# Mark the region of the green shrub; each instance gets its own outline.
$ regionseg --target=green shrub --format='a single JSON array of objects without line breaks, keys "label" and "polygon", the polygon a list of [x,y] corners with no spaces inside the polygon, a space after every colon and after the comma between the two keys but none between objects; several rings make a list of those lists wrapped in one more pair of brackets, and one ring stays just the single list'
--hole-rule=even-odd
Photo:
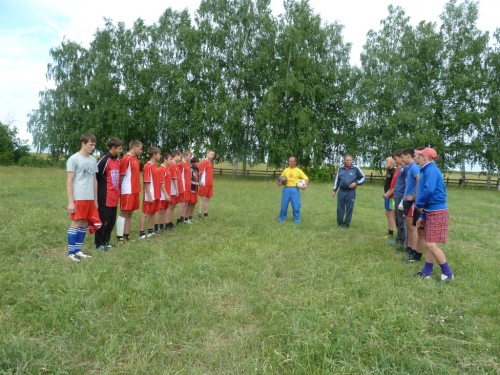
[{"label": "green shrub", "polygon": [[2,152],[4,153],[0,153],[0,165],[7,166],[13,165],[14,163],[14,154],[11,152]]},{"label": "green shrub", "polygon": [[23,156],[19,161],[18,165],[22,167],[29,167],[44,168],[49,166],[48,162],[45,160],[36,157],[32,155],[27,155],[29,156]]},{"label": "green shrub", "polygon": [[335,176],[336,170],[334,166],[328,165],[323,165],[319,168],[313,167],[307,167],[303,168],[304,173],[308,176],[311,181],[318,182],[332,182],[333,177]]}]

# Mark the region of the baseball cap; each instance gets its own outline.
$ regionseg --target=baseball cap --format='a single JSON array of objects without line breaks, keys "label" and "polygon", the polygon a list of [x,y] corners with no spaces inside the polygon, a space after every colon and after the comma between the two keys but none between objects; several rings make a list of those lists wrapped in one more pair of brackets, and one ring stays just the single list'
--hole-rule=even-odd
[{"label": "baseball cap", "polygon": [[415,153],[418,154],[424,155],[434,160],[436,160],[438,156],[436,151],[432,148],[428,148],[428,147],[421,150],[415,150]]}]

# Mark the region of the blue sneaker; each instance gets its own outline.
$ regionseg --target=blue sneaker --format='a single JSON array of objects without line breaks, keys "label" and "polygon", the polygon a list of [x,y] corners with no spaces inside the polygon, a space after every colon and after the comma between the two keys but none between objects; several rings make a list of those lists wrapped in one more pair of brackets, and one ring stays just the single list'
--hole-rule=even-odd
[{"label": "blue sneaker", "polygon": [[96,246],[96,250],[103,252],[105,252],[109,250],[103,245],[99,245],[101,246]]}]

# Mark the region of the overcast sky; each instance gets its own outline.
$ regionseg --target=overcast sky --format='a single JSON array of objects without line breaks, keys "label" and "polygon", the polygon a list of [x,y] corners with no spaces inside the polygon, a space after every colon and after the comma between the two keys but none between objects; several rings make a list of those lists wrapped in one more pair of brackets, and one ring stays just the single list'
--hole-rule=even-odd
[{"label": "overcast sky", "polygon": [[[193,19],[196,10],[200,4],[200,0],[143,0],[134,2],[111,0],[0,0],[0,120],[4,123],[11,122],[18,128],[21,138],[31,140],[31,136],[26,131],[27,114],[38,107],[38,93],[50,86],[45,77],[47,65],[51,61],[48,49],[58,46],[64,37],[88,47],[97,28],[102,28],[104,24],[103,17],[112,19],[114,23],[124,22],[129,29],[139,16],[149,24],[156,22],[162,13],[169,7],[176,10],[188,9]],[[366,34],[370,29],[379,30],[381,20],[388,16],[387,8],[389,4],[402,7],[414,26],[423,20],[439,23],[439,15],[444,11],[446,0],[310,0],[309,2],[314,12],[320,15],[324,22],[338,22],[344,25],[344,41],[352,43],[351,64],[359,64],[359,56],[366,39]],[[491,35],[500,25],[500,0],[480,0],[478,27],[484,31],[489,31]],[[271,6],[276,16],[283,12],[283,0],[271,0]]]}]

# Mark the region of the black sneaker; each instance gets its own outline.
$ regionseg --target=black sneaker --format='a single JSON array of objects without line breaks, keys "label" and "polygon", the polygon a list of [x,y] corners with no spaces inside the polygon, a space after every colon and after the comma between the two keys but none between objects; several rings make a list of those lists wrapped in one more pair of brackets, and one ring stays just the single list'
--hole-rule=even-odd
[{"label": "black sneaker", "polygon": [[432,276],[431,275],[427,275],[423,274],[421,271],[417,273],[413,276],[424,279],[428,279]]},{"label": "black sneaker", "polygon": [[406,263],[413,263],[418,262],[422,260],[420,255],[420,257],[419,257],[415,255],[410,255],[409,258],[402,260]]}]

